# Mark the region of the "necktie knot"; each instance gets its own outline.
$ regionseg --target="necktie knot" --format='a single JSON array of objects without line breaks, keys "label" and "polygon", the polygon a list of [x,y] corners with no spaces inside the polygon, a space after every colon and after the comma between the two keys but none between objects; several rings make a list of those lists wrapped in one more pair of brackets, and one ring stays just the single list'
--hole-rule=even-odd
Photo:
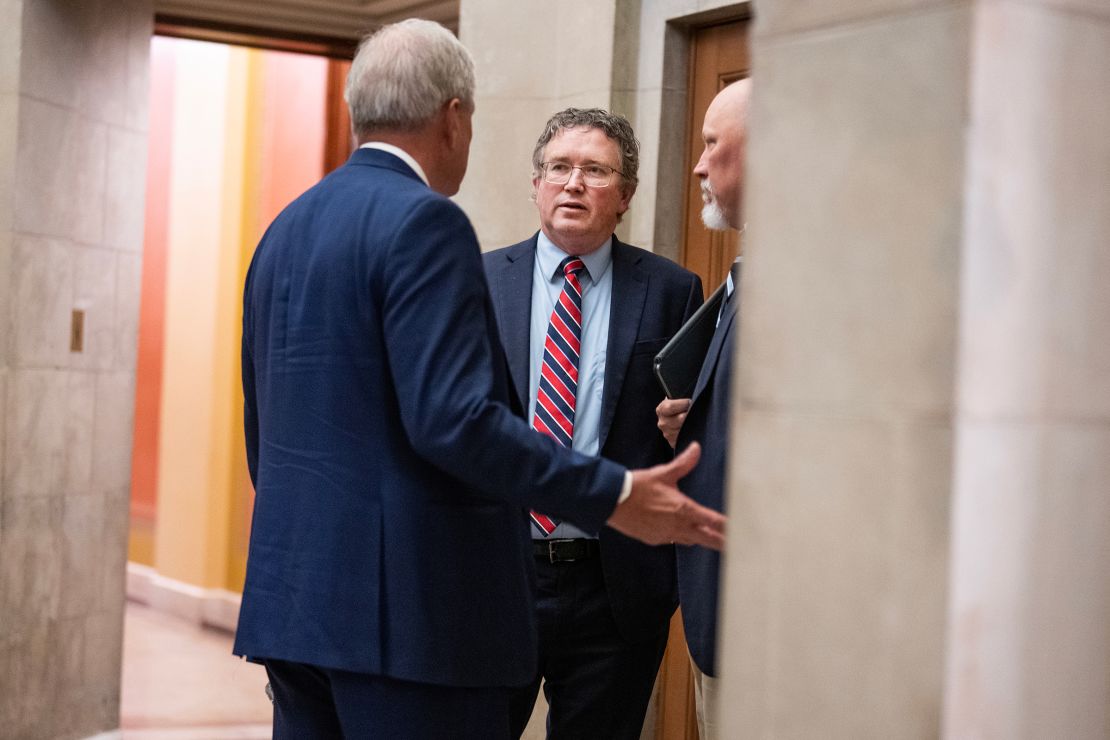
[{"label": "necktie knot", "polygon": [[562,263],[562,271],[565,276],[569,277],[573,276],[577,277],[578,273],[584,270],[585,268],[584,262],[579,258],[575,257],[567,257]]}]

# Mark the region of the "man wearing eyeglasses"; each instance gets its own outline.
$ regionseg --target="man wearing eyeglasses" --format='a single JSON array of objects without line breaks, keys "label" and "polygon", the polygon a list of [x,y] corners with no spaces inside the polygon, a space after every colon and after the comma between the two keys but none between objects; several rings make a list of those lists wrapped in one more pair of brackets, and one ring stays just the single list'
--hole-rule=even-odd
[{"label": "man wearing eyeglasses", "polygon": [[[663,258],[619,241],[613,232],[630,204],[637,185],[638,144],[628,120],[603,110],[570,108],[553,115],[533,149],[533,192],[541,229],[528,240],[484,255],[485,268],[514,385],[532,428],[577,451],[640,467],[666,462],[674,453],[656,428],[655,407],[664,397],[652,374],[652,358],[703,301],[700,278]],[[538,579],[537,616],[539,631],[538,672],[531,684],[515,694],[512,704],[513,733],[519,736],[529,720],[542,679],[549,706],[549,738],[638,738],[667,638],[668,622],[677,602],[673,546],[644,546],[607,527],[592,533],[535,510],[531,525]]]}]

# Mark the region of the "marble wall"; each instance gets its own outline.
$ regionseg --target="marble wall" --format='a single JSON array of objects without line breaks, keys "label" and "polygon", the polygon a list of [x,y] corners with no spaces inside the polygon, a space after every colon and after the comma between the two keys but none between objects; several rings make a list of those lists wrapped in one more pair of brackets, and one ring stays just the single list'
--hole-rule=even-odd
[{"label": "marble wall", "polygon": [[[117,726],[133,394],[145,179],[148,57],[153,18],[148,0],[57,0],[38,2],[2,0],[0,14],[6,19],[0,40],[0,297],[0,528],[0,716],[6,738],[79,737]],[[76,310],[84,312],[84,346],[79,353],[70,349],[71,315]]]}]

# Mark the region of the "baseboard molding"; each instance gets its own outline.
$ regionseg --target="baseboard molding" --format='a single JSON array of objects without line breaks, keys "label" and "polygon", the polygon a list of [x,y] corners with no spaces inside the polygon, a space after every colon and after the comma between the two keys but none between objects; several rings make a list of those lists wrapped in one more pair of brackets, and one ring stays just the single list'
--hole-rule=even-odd
[{"label": "baseboard molding", "polygon": [[176,616],[198,625],[212,627],[230,632],[235,632],[242,595],[223,589],[208,589],[185,583],[162,575],[149,566],[128,562],[127,567],[126,591],[128,599],[148,606],[156,610]]}]

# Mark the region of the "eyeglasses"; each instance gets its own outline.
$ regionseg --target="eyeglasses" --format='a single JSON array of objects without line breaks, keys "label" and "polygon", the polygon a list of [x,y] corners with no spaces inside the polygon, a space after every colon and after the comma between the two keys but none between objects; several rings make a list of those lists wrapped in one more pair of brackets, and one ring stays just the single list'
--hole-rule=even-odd
[{"label": "eyeglasses", "polygon": [[541,165],[544,180],[549,183],[557,185],[566,184],[572,177],[574,170],[579,170],[582,174],[583,181],[587,186],[600,188],[608,186],[611,182],[613,174],[624,175],[619,170],[600,164],[589,164],[581,166],[574,166],[564,162],[546,162]]}]

